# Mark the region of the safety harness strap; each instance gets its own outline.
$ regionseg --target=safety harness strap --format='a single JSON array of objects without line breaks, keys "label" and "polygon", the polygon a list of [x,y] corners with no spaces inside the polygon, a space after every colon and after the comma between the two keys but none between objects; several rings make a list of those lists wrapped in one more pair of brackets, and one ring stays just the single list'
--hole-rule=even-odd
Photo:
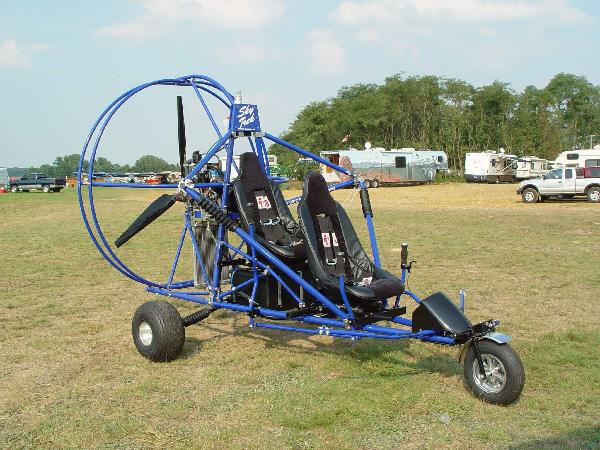
[{"label": "safety harness strap", "polygon": [[270,201],[264,190],[253,191],[255,199],[259,217],[260,228],[265,238],[272,243],[283,245],[294,245],[296,244],[285,231],[276,210],[272,206]]},{"label": "safety harness strap", "polygon": [[317,218],[319,226],[320,237],[324,253],[324,268],[327,273],[337,276],[345,275],[346,261],[345,255],[343,251],[341,251],[337,237],[330,216],[322,214],[318,214]]}]

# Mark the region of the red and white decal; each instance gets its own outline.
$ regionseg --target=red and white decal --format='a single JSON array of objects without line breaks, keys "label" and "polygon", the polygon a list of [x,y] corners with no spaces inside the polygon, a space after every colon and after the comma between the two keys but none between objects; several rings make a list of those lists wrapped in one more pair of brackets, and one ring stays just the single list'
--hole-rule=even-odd
[{"label": "red and white decal", "polygon": [[257,196],[256,199],[257,199],[257,203],[258,209],[271,209],[271,205],[269,200],[267,196]]},{"label": "red and white decal", "polygon": [[330,248],[331,246],[330,236],[329,233],[322,233],[322,238],[323,246],[326,248]]},{"label": "red and white decal", "polygon": [[371,284],[372,280],[372,277],[364,277],[361,283],[363,286],[367,286],[367,285]]}]

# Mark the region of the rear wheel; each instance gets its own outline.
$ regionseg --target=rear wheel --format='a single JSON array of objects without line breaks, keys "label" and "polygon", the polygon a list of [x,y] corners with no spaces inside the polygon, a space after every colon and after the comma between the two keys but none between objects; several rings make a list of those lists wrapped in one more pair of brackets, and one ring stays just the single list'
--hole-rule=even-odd
[{"label": "rear wheel", "polygon": [[592,187],[587,191],[587,195],[588,201],[593,202],[600,202],[600,187]]},{"label": "rear wheel", "polygon": [[367,189],[371,187],[371,180],[367,180],[369,179],[365,180],[364,179],[364,184]]},{"label": "rear wheel", "polygon": [[378,188],[380,183],[379,180],[375,179],[373,179],[371,184],[372,188]]},{"label": "rear wheel", "polygon": [[537,190],[533,188],[526,188],[522,193],[522,199],[524,203],[533,203],[537,202],[539,198],[539,194]]},{"label": "rear wheel", "polygon": [[464,375],[466,384],[475,396],[490,403],[501,405],[509,405],[518,399],[524,387],[525,375],[522,363],[518,355],[510,345],[497,343],[489,340],[480,340],[478,345],[485,371],[485,376],[481,373],[474,346],[470,346],[464,362]]},{"label": "rear wheel", "polygon": [[136,310],[132,322],[132,333],[135,345],[141,355],[155,362],[164,362],[173,360],[179,355],[183,347],[185,336],[185,329],[180,315],[176,308],[171,304],[165,301],[151,301],[143,304]]},{"label": "rear wheel", "polygon": [[17,185],[12,185],[10,188],[11,192],[15,193],[19,192],[19,189]]},{"label": "rear wheel", "polygon": [[49,193],[51,190],[49,186],[48,185],[44,185],[43,187],[42,185],[42,191],[45,193]]}]

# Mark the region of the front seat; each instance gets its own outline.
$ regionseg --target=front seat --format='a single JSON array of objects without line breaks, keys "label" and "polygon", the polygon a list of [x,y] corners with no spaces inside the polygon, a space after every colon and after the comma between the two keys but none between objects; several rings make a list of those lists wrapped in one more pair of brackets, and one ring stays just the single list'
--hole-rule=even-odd
[{"label": "front seat", "polygon": [[249,232],[250,224],[254,225],[255,233],[255,239],[285,263],[295,268],[305,265],[305,249],[300,228],[292,216],[278,185],[273,181],[268,179],[260,165],[257,155],[252,152],[247,152],[240,155],[239,175],[233,183],[233,190],[240,218],[240,224],[245,231]]},{"label": "front seat", "polygon": [[303,187],[303,195],[298,207],[299,222],[305,242],[308,265],[317,284],[327,296],[338,301],[341,297],[339,287],[339,277],[344,276],[344,290],[352,306],[357,306],[380,301],[399,295],[404,291],[403,283],[399,278],[384,270],[376,267],[365,252],[345,211],[332,197],[325,180],[321,174],[311,171],[306,174]]}]

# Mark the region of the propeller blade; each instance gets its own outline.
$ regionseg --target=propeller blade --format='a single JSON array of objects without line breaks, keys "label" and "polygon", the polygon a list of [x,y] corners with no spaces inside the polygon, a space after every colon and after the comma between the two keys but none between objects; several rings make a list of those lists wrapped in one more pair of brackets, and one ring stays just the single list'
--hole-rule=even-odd
[{"label": "propeller blade", "polygon": [[132,224],[116,239],[115,244],[117,248],[121,246],[168,210],[176,201],[172,194],[163,194],[155,200],[144,210],[140,216],[136,218]]},{"label": "propeller blade", "polygon": [[181,96],[177,96],[177,105],[178,127],[178,132],[179,154],[180,165],[181,175],[183,177],[185,176],[184,169],[184,165],[186,161],[186,139],[185,126],[183,105]]}]

